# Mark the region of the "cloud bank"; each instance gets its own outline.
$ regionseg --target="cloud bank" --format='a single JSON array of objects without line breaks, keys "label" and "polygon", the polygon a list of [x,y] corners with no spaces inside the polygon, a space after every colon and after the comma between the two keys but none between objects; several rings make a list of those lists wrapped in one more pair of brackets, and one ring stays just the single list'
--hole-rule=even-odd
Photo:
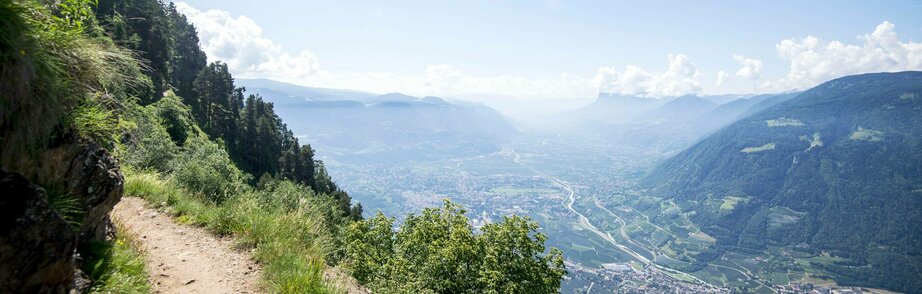
[{"label": "cloud bank", "polygon": [[289,78],[301,79],[309,77],[319,71],[319,64],[316,57],[310,51],[302,51],[296,54],[290,54],[282,50],[281,46],[262,36],[262,29],[251,19],[245,16],[233,17],[227,11],[215,10],[201,11],[183,2],[176,2],[177,10],[188,18],[195,26],[198,32],[203,50],[208,57],[209,61],[222,61],[227,63],[231,72],[242,77]]},{"label": "cloud bank", "polygon": [[741,68],[735,73],[736,76],[741,77],[748,79],[753,80],[759,79],[761,76],[761,72],[763,64],[760,60],[748,58],[739,54],[735,54],[733,57],[737,62],[741,64]]},{"label": "cloud bank", "polygon": [[811,36],[800,39],[786,39],[776,45],[776,50],[781,58],[789,62],[789,72],[782,78],[772,81],[765,82],[761,87],[764,91],[781,91],[793,89],[805,89],[835,78],[847,75],[875,72],[890,72],[922,69],[922,43],[901,41],[895,32],[895,25],[884,20],[873,32],[859,37],[862,44],[845,44],[839,41],[832,41],[824,43],[817,37]]},{"label": "cloud bank", "polygon": [[215,9],[202,11],[182,2],[176,2],[177,10],[188,18],[197,28],[203,50],[211,61],[224,61],[235,76],[243,78],[266,78],[311,86],[360,90],[378,93],[399,92],[420,96],[431,95],[449,96],[474,95],[516,96],[538,98],[569,98],[593,96],[597,93],[589,79],[562,74],[557,78],[537,79],[502,75],[498,76],[473,76],[465,74],[451,65],[441,64],[430,65],[418,74],[397,74],[386,72],[336,73],[322,70],[316,56],[309,51],[302,51],[296,54],[289,54],[278,44],[263,36],[263,29],[251,19],[245,16],[233,17],[229,12]]},{"label": "cloud bank", "polygon": [[699,81],[702,75],[695,65],[691,63],[688,57],[682,54],[668,54],[668,69],[662,72],[649,72],[637,66],[628,65],[622,72],[613,67],[601,67],[592,81],[597,85],[600,92],[623,94],[654,98],[668,96],[677,96],[700,92],[702,87]]},{"label": "cloud bank", "polygon": [[[604,66],[597,69],[594,76],[563,73],[556,77],[546,78],[529,78],[506,75],[490,76],[470,75],[452,65],[435,64],[419,69],[418,73],[400,74],[385,72],[362,72],[340,73],[323,70],[314,54],[307,50],[292,53],[263,35],[263,30],[255,21],[245,16],[234,17],[228,11],[214,10],[201,11],[183,2],[176,2],[177,10],[185,15],[198,29],[202,47],[210,61],[224,61],[235,76],[242,78],[266,78],[318,87],[354,89],[378,93],[399,92],[420,96],[431,95],[455,97],[474,96],[498,96],[557,99],[594,96],[599,92],[603,92],[654,98],[700,93],[704,91],[701,80],[716,81],[706,92],[714,94],[725,93],[743,81],[750,81],[758,93],[805,89],[841,76],[872,72],[887,72],[911,70],[922,70],[922,43],[901,41],[895,31],[895,24],[884,21],[872,32],[858,37],[860,44],[847,44],[836,40],[825,42],[814,36],[782,40],[775,46],[780,62],[768,63],[738,53],[731,56],[741,66],[735,71],[715,70],[713,75],[706,75],[684,54],[668,54],[666,70],[653,71],[634,65],[627,65],[620,69],[614,66]],[[772,65],[782,66],[786,63],[788,68],[783,76],[765,77],[763,69]]]}]

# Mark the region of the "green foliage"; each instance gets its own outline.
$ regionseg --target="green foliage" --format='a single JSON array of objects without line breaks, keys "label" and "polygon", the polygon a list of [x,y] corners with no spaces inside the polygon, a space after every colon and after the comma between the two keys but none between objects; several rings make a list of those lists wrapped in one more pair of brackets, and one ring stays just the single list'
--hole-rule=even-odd
[{"label": "green foliage", "polygon": [[105,242],[93,241],[82,245],[82,251],[86,260],[82,269],[92,278],[93,282],[90,288],[90,293],[149,293],[151,289],[147,279],[147,275],[142,254],[137,249],[137,241],[134,236],[126,235],[126,231],[117,227],[117,237],[111,242]]},{"label": "green foliage", "polygon": [[[53,7],[49,8],[34,1],[0,1],[0,126],[0,165],[17,171],[37,166],[33,161],[46,145],[63,141],[82,140],[100,143],[114,149],[128,176],[125,182],[127,195],[143,195],[154,203],[164,203],[183,221],[205,226],[217,232],[238,235],[247,246],[254,246],[256,258],[265,265],[266,279],[272,292],[295,293],[331,293],[337,290],[321,277],[326,261],[335,262],[343,251],[337,249],[339,229],[350,220],[349,195],[335,187],[327,193],[313,193],[315,172],[312,149],[301,147],[267,103],[253,104],[253,129],[242,128],[243,93],[222,64],[205,69],[205,56],[199,47],[194,27],[174,8],[156,0],[101,0],[96,7],[94,20],[90,1],[82,0],[45,1]],[[90,244],[79,251],[89,257],[86,271],[98,279],[94,291],[125,293],[147,292],[141,260],[128,258],[128,248],[118,241],[114,245]],[[247,185],[251,177],[236,167],[229,154],[242,154],[237,137],[251,130],[263,141],[249,141],[247,147],[257,151],[247,169],[279,178],[265,181],[260,190]],[[75,219],[84,211],[63,194],[50,200],[60,214]],[[170,94],[171,86],[186,99]],[[187,106],[184,101],[197,101]]]},{"label": "green foliage", "polygon": [[94,140],[111,137],[112,126],[118,126],[118,120],[113,118],[110,111],[116,108],[126,97],[122,94],[139,83],[131,75],[132,65],[137,66],[133,56],[123,49],[116,47],[102,39],[92,38],[81,30],[57,29],[54,14],[44,7],[30,1],[3,1],[0,5],[0,53],[0,91],[4,98],[0,104],[0,150],[0,163],[8,169],[23,171],[35,166],[34,159],[53,139],[71,136],[72,132],[85,139]]},{"label": "green foliage", "polygon": [[96,7],[96,17],[109,34],[108,35],[118,44],[139,53],[139,57],[146,61],[143,71],[149,78],[154,89],[146,95],[139,98],[142,105],[153,103],[160,99],[169,87],[170,78],[173,70],[174,40],[171,36],[172,30],[171,18],[167,14],[166,10],[161,2],[157,0],[101,0]]},{"label": "green foliage", "polygon": [[191,97],[194,95],[193,88],[193,83],[197,77],[200,70],[206,66],[206,58],[205,54],[199,47],[199,40],[195,27],[188,22],[185,16],[177,11],[174,3],[170,2],[167,7],[167,14],[171,21],[172,34],[174,41],[173,54],[171,62],[173,67],[172,72],[172,86],[175,87],[177,94],[182,97]]},{"label": "green foliage", "polygon": [[171,95],[167,95],[158,102],[145,106],[136,105],[125,111],[126,130],[123,134],[121,148],[118,154],[122,162],[139,169],[152,169],[165,172],[172,170],[171,162],[181,154],[181,148],[190,137],[201,136],[200,132],[193,121],[188,107],[181,102],[181,98]]},{"label": "green foliage", "polygon": [[70,194],[64,193],[58,191],[50,190],[48,194],[48,200],[49,206],[55,210],[75,231],[79,231],[85,213],[82,206],[81,199],[77,198]]},{"label": "green foliage", "polygon": [[56,3],[57,13],[52,17],[58,25],[56,27],[66,28],[64,27],[71,27],[77,29],[82,29],[85,22],[92,19],[92,6],[99,4],[96,0],[58,0]]},{"label": "green foliage", "polygon": [[483,234],[476,235],[461,207],[446,200],[443,207],[426,209],[419,215],[411,214],[397,230],[393,230],[394,220],[379,213],[373,218],[352,224],[345,233],[346,251],[350,269],[355,278],[375,291],[385,293],[557,293],[562,276],[566,273],[561,252],[554,247],[545,253],[545,236],[537,231],[538,225],[528,219],[514,216],[484,227]]},{"label": "green foliage", "polygon": [[242,90],[235,90],[233,79],[226,64],[219,62],[208,65],[199,72],[193,84],[194,96],[186,97],[186,103],[190,105],[197,121],[204,131],[213,138],[221,138],[230,146],[236,143],[237,128],[236,124],[242,104]]},{"label": "green foliage", "polygon": [[85,101],[68,114],[68,123],[79,137],[89,139],[109,148],[113,148],[119,136],[121,135],[119,121],[114,112],[93,101]]},{"label": "green foliage", "polygon": [[181,98],[174,95],[168,95],[153,105],[156,108],[158,116],[162,119],[161,123],[169,134],[173,142],[177,145],[183,145],[187,138],[197,133],[196,131],[189,107],[183,104]]},{"label": "green foliage", "polygon": [[565,273],[561,251],[556,248],[551,248],[548,254],[544,255],[546,236],[538,232],[538,225],[526,218],[515,216],[504,218],[503,222],[487,224],[483,228],[484,258],[479,281],[484,284],[485,293],[553,293],[558,290],[561,278]]},{"label": "green foliage", "polygon": [[178,156],[180,149],[171,139],[170,135],[157,115],[157,109],[152,106],[141,106],[137,105],[126,111],[126,116],[130,122],[123,136],[117,155],[123,165],[144,169],[152,169],[160,171],[168,171],[170,167],[170,162]]},{"label": "green foliage", "polygon": [[194,137],[187,140],[184,150],[177,159],[172,162],[172,167],[177,183],[184,188],[215,203],[220,203],[232,195],[240,193],[245,188],[245,182],[249,177],[239,170],[229,158],[225,149],[220,145],[205,138],[199,137]]}]

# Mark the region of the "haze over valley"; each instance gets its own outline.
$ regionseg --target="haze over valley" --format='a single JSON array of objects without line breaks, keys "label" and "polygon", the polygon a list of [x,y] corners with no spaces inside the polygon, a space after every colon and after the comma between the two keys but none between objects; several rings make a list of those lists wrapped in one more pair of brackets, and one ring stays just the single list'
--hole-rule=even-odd
[{"label": "haze over valley", "polygon": [[[515,214],[535,218],[549,237],[549,245],[563,249],[570,271],[561,291],[624,291],[658,282],[678,291],[717,291],[721,288],[778,291],[790,283],[820,285],[840,278],[850,284],[871,285],[873,280],[894,284],[899,279],[854,277],[842,262],[865,263],[873,269],[875,262],[906,262],[900,268],[914,267],[912,255],[877,261],[859,247],[835,247],[849,219],[831,223],[818,215],[886,214],[903,218],[918,214],[908,205],[906,212],[873,212],[857,208],[816,208],[806,197],[814,189],[827,192],[834,180],[819,166],[841,152],[873,152],[888,140],[912,140],[888,146],[904,146],[903,158],[918,156],[912,149],[915,134],[882,128],[901,123],[882,119],[917,119],[919,107],[913,97],[922,76],[917,71],[893,74],[872,74],[838,79],[807,91],[776,94],[707,96],[689,95],[656,99],[604,93],[588,105],[559,113],[536,125],[522,125],[482,105],[430,97],[420,98],[397,94],[383,95],[302,87],[277,82],[240,80],[241,84],[279,106],[279,114],[299,138],[311,141],[333,176],[370,212],[378,209],[392,216],[415,212],[448,198],[465,206],[475,227]],[[852,112],[831,113],[822,99],[837,99],[836,104],[880,113],[870,117]],[[911,221],[882,219],[877,226],[911,234]],[[870,91],[858,97],[845,97],[854,86]],[[877,192],[868,191],[846,197],[872,200]],[[332,134],[315,131],[317,125],[342,131]],[[903,192],[908,203],[913,203],[912,192]],[[764,190],[768,187],[791,187],[780,191]],[[852,154],[842,158],[861,158],[868,155]]]},{"label": "haze over valley", "polygon": [[911,1],[866,2],[606,1],[406,1],[0,0],[0,169],[0,293],[904,293],[922,293],[922,19],[922,4]]}]

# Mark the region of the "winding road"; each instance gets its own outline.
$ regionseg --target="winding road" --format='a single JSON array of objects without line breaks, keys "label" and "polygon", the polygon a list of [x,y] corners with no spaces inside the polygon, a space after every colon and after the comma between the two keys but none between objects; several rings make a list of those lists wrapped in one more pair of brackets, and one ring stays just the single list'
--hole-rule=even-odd
[{"label": "winding road", "polygon": [[[574,189],[563,181],[556,177],[538,170],[520,161],[520,155],[512,151],[514,155],[512,160],[516,163],[549,180],[565,190],[569,193],[562,203],[563,206],[578,216],[580,224],[601,237],[605,240],[636,259],[642,263],[647,267],[663,272],[681,276],[694,281],[698,283],[709,287],[720,288],[688,273],[676,270],[659,265],[628,247],[619,243],[608,233],[602,231],[592,224],[587,217],[573,208],[576,199],[576,195]],[[629,237],[625,240],[631,240]],[[635,244],[637,242],[630,241]]]}]

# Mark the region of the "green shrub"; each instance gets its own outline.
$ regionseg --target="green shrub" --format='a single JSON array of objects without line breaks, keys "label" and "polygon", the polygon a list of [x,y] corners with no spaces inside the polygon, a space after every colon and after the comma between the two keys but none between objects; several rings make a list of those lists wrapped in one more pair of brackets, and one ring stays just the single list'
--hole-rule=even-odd
[{"label": "green shrub", "polygon": [[170,94],[150,106],[156,109],[157,115],[161,118],[161,123],[174,143],[179,146],[183,145],[187,138],[196,134],[197,132],[189,107],[185,105],[180,97]]},{"label": "green shrub", "polygon": [[169,171],[171,162],[176,158],[180,151],[180,147],[173,143],[167,130],[156,115],[157,109],[151,106],[135,106],[127,111],[131,121],[124,135],[118,154],[122,164],[141,169],[152,169],[163,172]]},{"label": "green shrub", "polygon": [[242,192],[246,186],[249,176],[240,171],[229,158],[225,149],[220,145],[202,137],[197,136],[187,140],[185,150],[172,164],[173,176],[177,184],[188,191],[201,196],[213,203],[220,203],[232,195]]},{"label": "green shrub", "polygon": [[538,225],[529,219],[515,216],[504,218],[502,222],[485,225],[481,235],[475,234],[461,207],[446,200],[442,208],[426,208],[420,215],[410,214],[396,231],[393,227],[395,220],[379,213],[373,218],[353,223],[347,230],[345,236],[347,262],[355,278],[376,292],[385,293],[557,293],[561,279],[566,272],[561,251],[555,248],[546,251],[544,245],[546,237],[537,231]]}]

